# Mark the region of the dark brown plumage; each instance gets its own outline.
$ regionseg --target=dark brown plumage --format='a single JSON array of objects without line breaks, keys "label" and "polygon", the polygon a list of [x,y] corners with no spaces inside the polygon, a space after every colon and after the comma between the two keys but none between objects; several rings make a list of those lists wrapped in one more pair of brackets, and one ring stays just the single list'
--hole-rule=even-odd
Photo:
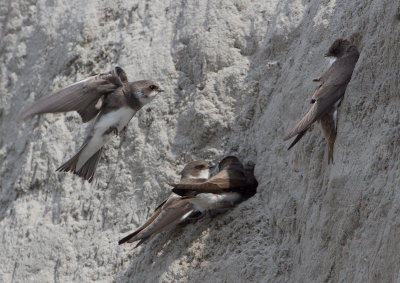
[{"label": "dark brown plumage", "polygon": [[356,47],[346,40],[339,39],[334,42],[325,56],[337,58],[330,68],[321,77],[313,80],[322,83],[314,93],[311,101],[313,105],[307,114],[303,118],[290,132],[283,140],[287,140],[295,136],[297,136],[288,149],[292,147],[299,141],[314,122],[318,120],[320,121],[329,145],[328,163],[333,161],[333,146],[335,141],[337,128],[337,110],[343,98],[347,86],[351,78],[354,69],[359,57],[359,53]]},{"label": "dark brown plumage", "polygon": [[152,216],[139,229],[132,233],[119,240],[118,244],[120,245],[124,243],[131,243],[137,241],[139,241],[135,247],[137,247],[143,243],[147,240],[152,236],[164,230],[168,227],[180,221],[185,215],[190,213],[193,209],[193,205],[187,201],[182,199],[175,195],[170,195],[167,199],[162,202],[155,210]]}]

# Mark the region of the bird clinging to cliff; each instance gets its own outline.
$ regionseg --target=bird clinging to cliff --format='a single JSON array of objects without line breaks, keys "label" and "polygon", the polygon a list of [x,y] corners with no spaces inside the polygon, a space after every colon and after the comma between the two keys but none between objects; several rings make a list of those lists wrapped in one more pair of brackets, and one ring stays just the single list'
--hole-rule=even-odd
[{"label": "bird clinging to cliff", "polygon": [[22,112],[21,119],[25,119],[37,114],[65,112],[70,111],[77,111],[81,117],[84,123],[96,118],[90,133],[77,153],[68,161],[59,167],[57,171],[71,172],[91,182],[99,161],[103,147],[110,139],[112,134],[118,135],[119,132],[125,128],[133,116],[146,104],[152,101],[158,93],[162,91],[157,83],[147,80],[132,82],[128,82],[125,71],[121,67],[116,67],[111,71],[104,74],[100,74],[93,76],[62,89],[49,96],[40,99]]},{"label": "bird clinging to cliff", "polygon": [[283,140],[287,140],[295,136],[296,137],[288,149],[292,147],[299,141],[314,122],[318,120],[320,121],[325,136],[328,141],[328,163],[333,162],[333,155],[334,145],[336,137],[338,120],[337,115],[337,111],[343,99],[346,88],[351,78],[354,69],[359,57],[359,53],[356,47],[347,40],[337,39],[331,46],[325,56],[335,58],[330,68],[320,77],[312,81],[322,82],[313,95],[311,102],[313,105],[307,114],[303,118],[290,132]]}]

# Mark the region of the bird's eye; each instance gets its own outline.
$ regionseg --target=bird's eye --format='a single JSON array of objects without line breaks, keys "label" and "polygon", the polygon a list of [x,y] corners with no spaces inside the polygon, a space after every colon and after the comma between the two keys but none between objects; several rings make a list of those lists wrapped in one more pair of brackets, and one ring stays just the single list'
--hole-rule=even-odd
[{"label": "bird's eye", "polygon": [[154,85],[150,85],[149,89],[150,88],[152,90],[156,89],[156,86]]},{"label": "bird's eye", "polygon": [[196,166],[195,167],[195,168],[201,170],[199,169],[204,169],[204,165],[198,165]]}]

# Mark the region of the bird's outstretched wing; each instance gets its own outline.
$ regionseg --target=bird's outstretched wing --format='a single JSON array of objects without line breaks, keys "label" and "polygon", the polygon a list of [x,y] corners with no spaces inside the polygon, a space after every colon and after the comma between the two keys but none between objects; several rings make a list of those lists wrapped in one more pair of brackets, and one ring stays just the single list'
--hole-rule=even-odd
[{"label": "bird's outstretched wing", "polygon": [[127,78],[126,74],[122,68],[116,67],[113,70],[107,73],[94,76],[73,84],[56,92],[52,95],[39,99],[23,111],[20,119],[23,120],[36,114],[64,112],[71,111],[77,111],[80,115],[83,122],[89,121],[97,115],[101,106],[101,100],[104,96],[113,92],[127,82]]}]

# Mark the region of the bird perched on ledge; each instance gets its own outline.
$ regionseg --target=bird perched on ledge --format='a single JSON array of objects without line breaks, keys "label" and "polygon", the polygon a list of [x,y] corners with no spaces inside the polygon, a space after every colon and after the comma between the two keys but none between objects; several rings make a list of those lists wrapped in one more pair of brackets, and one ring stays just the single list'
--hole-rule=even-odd
[{"label": "bird perched on ledge", "polygon": [[41,98],[22,112],[21,119],[23,120],[37,114],[66,112],[69,111],[77,111],[81,117],[83,124],[95,118],[95,120],[90,133],[77,153],[69,160],[58,168],[57,171],[71,172],[91,182],[98,164],[102,151],[103,147],[110,139],[112,134],[118,135],[127,125],[136,112],[140,110],[144,105],[150,102],[155,98],[157,94],[163,91],[157,83],[147,80],[132,82],[128,82],[126,73],[121,67],[116,67],[111,71],[104,74],[100,74],[93,76],[62,89],[49,96]]},{"label": "bird perched on ledge", "polygon": [[236,157],[228,156],[219,163],[219,173],[213,177],[209,179],[209,169],[211,168],[205,161],[197,161],[191,162],[186,165],[181,173],[181,181],[177,184],[171,184],[174,188],[170,196],[159,205],[155,210],[153,214],[147,222],[137,230],[120,240],[119,244],[138,241],[137,247],[152,236],[182,221],[195,213],[202,213],[209,210],[225,210],[232,207],[236,204],[247,199],[256,193],[256,188],[258,184],[254,177],[253,173],[254,165],[246,171],[242,164]]},{"label": "bird perched on ledge", "polygon": [[239,159],[234,156],[227,156],[218,164],[219,173],[209,179],[202,182],[191,182],[191,180],[184,181],[178,184],[171,184],[174,188],[172,191],[188,201],[194,205],[196,210],[203,212],[209,210],[222,209],[231,207],[240,202],[247,199],[256,193],[256,188],[258,184],[255,178],[251,179],[247,177],[243,166]]},{"label": "bird perched on ledge", "polygon": [[311,102],[313,105],[309,111],[304,117],[290,132],[283,140],[287,140],[295,136],[296,137],[288,149],[292,148],[304,135],[313,123],[319,119],[325,136],[328,142],[328,164],[333,161],[333,155],[334,145],[337,133],[337,123],[338,125],[337,111],[343,99],[347,86],[350,81],[352,74],[359,57],[359,53],[356,47],[346,40],[338,39],[331,46],[325,56],[334,58],[332,65],[322,76],[313,80],[313,81],[322,83],[314,93]]}]

